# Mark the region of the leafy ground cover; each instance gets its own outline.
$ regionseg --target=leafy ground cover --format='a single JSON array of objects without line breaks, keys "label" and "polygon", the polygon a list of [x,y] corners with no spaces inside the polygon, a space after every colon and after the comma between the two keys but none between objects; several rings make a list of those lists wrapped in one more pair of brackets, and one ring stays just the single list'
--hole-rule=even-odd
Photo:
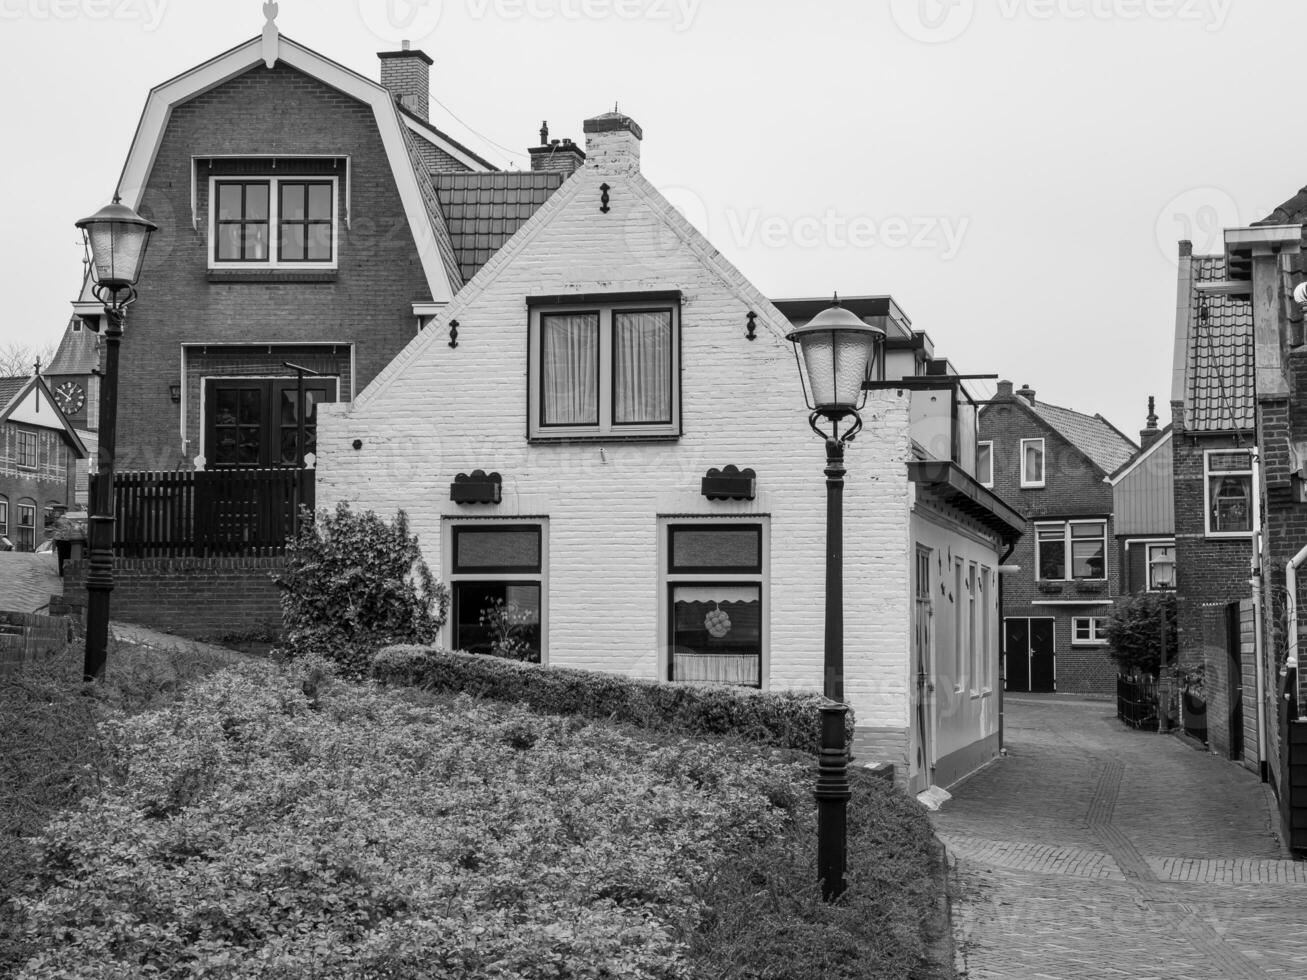
[{"label": "leafy ground cover", "polygon": [[850,815],[851,891],[838,906],[822,904],[813,877],[812,757],[715,740],[688,739],[454,696],[385,690],[335,679],[321,661],[289,667],[250,662],[193,682],[176,701],[141,713],[122,707],[59,711],[71,747],[50,766],[65,771],[66,794],[46,794],[57,805],[79,804],[47,819],[21,874],[9,884],[10,912],[25,941],[18,977],[159,977],[836,978],[936,976],[925,954],[938,907],[931,829],[916,804],[869,778],[859,778]]}]

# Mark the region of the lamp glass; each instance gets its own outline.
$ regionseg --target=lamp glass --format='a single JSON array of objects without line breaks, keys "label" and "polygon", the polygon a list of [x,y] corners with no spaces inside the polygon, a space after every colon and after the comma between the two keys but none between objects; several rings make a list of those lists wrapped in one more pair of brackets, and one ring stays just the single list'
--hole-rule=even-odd
[{"label": "lamp glass", "polygon": [[822,413],[855,411],[863,397],[862,384],[870,376],[880,334],[865,330],[834,329],[803,332],[798,337],[815,408]]},{"label": "lamp glass", "polygon": [[158,227],[115,200],[92,216],[76,223],[83,230],[91,257],[94,282],[115,289],[133,286],[139,279],[150,235]]}]

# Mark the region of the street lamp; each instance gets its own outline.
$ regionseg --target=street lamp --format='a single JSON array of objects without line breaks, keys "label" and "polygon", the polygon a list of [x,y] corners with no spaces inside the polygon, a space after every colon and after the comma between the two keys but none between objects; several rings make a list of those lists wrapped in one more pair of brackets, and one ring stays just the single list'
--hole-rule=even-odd
[{"label": "street lamp", "polygon": [[94,482],[89,521],[89,566],[87,576],[87,630],[83,676],[88,681],[102,678],[107,655],[109,600],[113,585],[114,468],[118,361],[126,309],[136,298],[135,285],[139,278],[150,236],[158,227],[121,203],[116,194],[113,202],[92,215],[77,222],[89,254],[94,296],[103,304],[105,311],[103,374],[100,387],[97,477]]},{"label": "street lamp", "polygon": [[[794,345],[801,381],[813,431],[825,441],[827,454],[827,544],[824,667],[821,746],[815,795],[818,807],[818,871],[824,899],[830,901],[842,895],[846,887],[846,809],[850,794],[845,743],[847,706],[844,702],[843,635],[843,496],[845,444],[853,440],[863,426],[859,412],[867,400],[863,383],[872,379],[885,331],[864,321],[840,305],[837,295],[832,306],[786,336]],[[822,422],[830,425],[830,433],[823,429]]]}]

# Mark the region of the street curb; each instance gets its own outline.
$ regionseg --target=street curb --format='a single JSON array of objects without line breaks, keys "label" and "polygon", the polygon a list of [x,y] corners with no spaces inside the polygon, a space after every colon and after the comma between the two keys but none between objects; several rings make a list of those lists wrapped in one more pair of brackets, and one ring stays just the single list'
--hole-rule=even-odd
[{"label": "street curb", "polygon": [[937,897],[934,914],[929,922],[923,923],[923,931],[928,935],[926,961],[928,973],[912,973],[913,980],[954,980],[958,977],[953,922],[952,895],[950,884],[950,862],[947,846],[935,836],[931,846],[932,877]]}]

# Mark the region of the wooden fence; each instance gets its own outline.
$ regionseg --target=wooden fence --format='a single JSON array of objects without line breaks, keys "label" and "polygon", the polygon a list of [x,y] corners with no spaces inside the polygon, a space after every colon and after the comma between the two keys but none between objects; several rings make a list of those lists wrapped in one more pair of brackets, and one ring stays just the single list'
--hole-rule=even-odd
[{"label": "wooden fence", "polygon": [[287,540],[294,535],[300,507],[315,507],[314,469],[283,469],[150,472],[131,472],[115,474],[114,515],[114,554],[126,558],[191,557],[264,557],[283,554]]}]

